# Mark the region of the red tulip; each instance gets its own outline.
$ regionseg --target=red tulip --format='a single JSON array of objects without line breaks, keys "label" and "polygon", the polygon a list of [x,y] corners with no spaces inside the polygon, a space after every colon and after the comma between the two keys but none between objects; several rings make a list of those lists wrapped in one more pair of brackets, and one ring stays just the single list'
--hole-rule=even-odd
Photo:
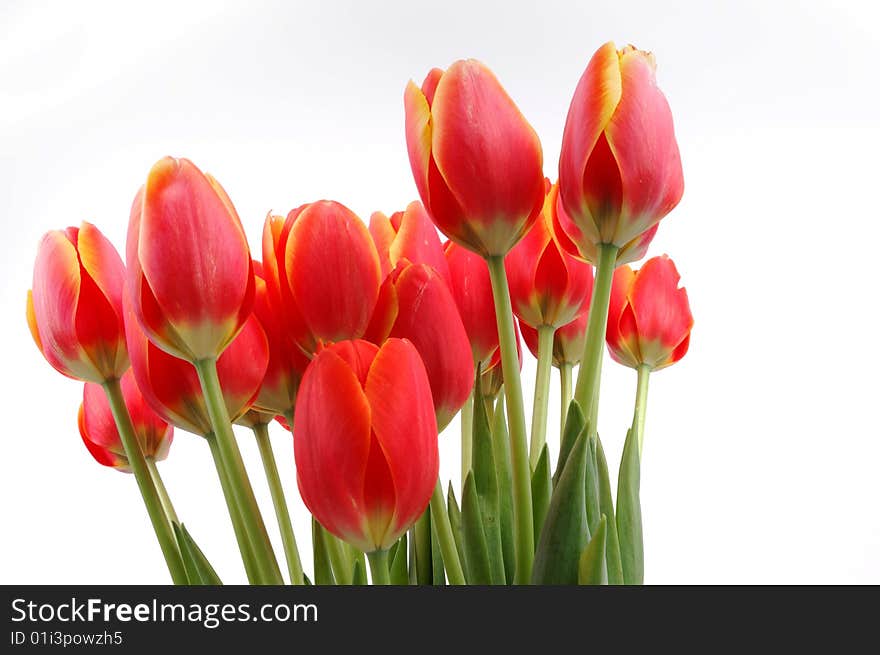
[{"label": "red tulip", "polygon": [[[553,365],[559,367],[565,364],[574,365],[579,364],[583,354],[589,313],[585,311],[569,323],[557,329],[554,334],[553,357]],[[519,325],[522,332],[523,339],[534,357],[538,358],[538,337],[537,330],[520,321]]]},{"label": "red tulip", "polygon": [[680,276],[672,260],[664,255],[647,260],[639,270],[634,272],[628,265],[618,268],[614,275],[606,337],[610,354],[614,360],[634,369],[644,364],[657,371],[680,360],[687,353],[693,321],[686,290],[678,287]]},{"label": "red tulip", "polygon": [[525,323],[535,328],[545,325],[557,328],[568,323],[588,307],[593,279],[592,266],[577,259],[563,249],[555,232],[553,220],[559,189],[555,184],[548,191],[543,209],[538,220],[522,240],[504,259],[514,313]]},{"label": "red tulip", "polygon": [[[128,461],[107,397],[102,387],[95,383],[85,383],[83,394],[83,401],[79,409],[78,422],[80,434],[87,448],[99,463],[116,468],[121,471],[129,472]],[[163,420],[149,407],[135,382],[131,369],[123,375],[120,382],[124,401],[130,415],[136,437],[144,456],[159,461],[166,459],[173,437],[173,427]]]},{"label": "red tulip", "polygon": [[428,377],[420,356],[413,345],[406,340],[390,339],[379,348],[365,341],[341,342],[320,351],[306,370],[300,389],[295,414],[294,444],[299,489],[306,505],[318,521],[330,532],[365,552],[388,549],[426,509],[437,479],[439,467],[437,431]]},{"label": "red tulip", "polygon": [[477,60],[456,61],[447,71],[432,70],[420,88],[410,81],[405,92],[406,136],[411,167],[422,201],[439,229],[452,240],[483,256],[503,256],[519,241],[537,217],[544,199],[544,181],[541,145],[537,135],[489,69]]},{"label": "red tulip", "polygon": [[[557,197],[556,209],[553,214],[554,231],[560,244],[564,250],[573,256],[594,264],[598,263],[598,253],[597,244],[580,229],[565,211],[559,198]],[[659,222],[624,245],[619,250],[616,257],[616,265],[628,264],[642,259],[647,253],[649,247],[659,228]]]},{"label": "red tulip", "polygon": [[259,393],[253,404],[254,410],[273,415],[291,412],[295,405],[295,399],[303,373],[310,360],[285,333],[279,310],[272,303],[265,281],[262,276],[262,267],[255,261],[255,292],[254,315],[266,335],[269,356],[266,370]]},{"label": "red tulip", "polygon": [[122,292],[125,270],[119,255],[103,234],[91,224],[85,222],[78,228],[70,227],[63,231],[51,231],[44,235],[39,245],[34,270],[32,290],[28,292],[27,319],[33,339],[48,362],[61,373],[72,378],[99,383],[120,377],[129,366],[125,342],[122,314]]},{"label": "red tulip", "polygon": [[230,199],[216,180],[204,174],[189,160],[166,157],[153,166],[144,185],[137,195],[132,208],[127,240],[128,287],[133,311],[142,329],[157,346],[178,357],[192,361],[218,357],[237,334],[251,313],[254,293],[253,267],[244,231]]},{"label": "red tulip", "polygon": [[669,105],[656,84],[654,56],[629,46],[618,52],[613,43],[606,43],[594,54],[576,88],[565,124],[559,166],[560,197],[565,210],[583,234],[583,239],[592,244],[608,243],[623,247],[653,226],[679,203],[683,190],[682,168]]},{"label": "red tulip", "polygon": [[[127,292],[125,296],[126,335],[134,377],[143,396],[152,409],[164,419],[178,427],[198,435],[207,435],[213,431],[196,370],[193,365],[162,350],[146,337],[135,318]],[[267,340],[259,321],[251,314],[240,332],[217,360],[218,374],[228,414],[232,422],[244,414],[255,400],[266,371],[269,355]]]},{"label": "red tulip", "polygon": [[474,381],[474,372],[470,344],[453,298],[446,284],[433,268],[425,264],[412,264],[404,268],[396,277],[394,284],[398,312],[389,336],[408,339],[416,348],[423,360],[431,386],[434,408],[436,413],[438,429],[442,430],[452,419],[469,397]]},{"label": "red tulip", "polygon": [[445,252],[450,271],[451,283],[450,287],[471,345],[474,364],[482,363],[485,370],[490,359],[499,346],[498,331],[494,308],[494,302],[488,269],[485,261],[465,248],[448,241],[445,245]]},{"label": "red tulip", "polygon": [[417,264],[426,264],[434,268],[445,282],[450,284],[449,271],[442,244],[430,217],[420,202],[414,201],[408,205],[404,212],[395,212],[390,218],[379,212],[374,212],[370,220],[369,230],[378,251],[383,279],[387,277],[402,260]]},{"label": "red tulip", "polygon": [[279,251],[275,251],[279,278],[283,272],[281,301],[293,302],[287,317],[295,317],[294,333],[300,330],[299,323],[307,330],[307,338],[299,337],[302,347],[308,352],[315,352],[318,344],[358,338],[364,335],[376,304],[381,283],[379,258],[369,232],[357,216],[343,205],[332,201],[320,201],[306,205],[291,213],[279,234],[276,248],[283,248],[283,271]]}]

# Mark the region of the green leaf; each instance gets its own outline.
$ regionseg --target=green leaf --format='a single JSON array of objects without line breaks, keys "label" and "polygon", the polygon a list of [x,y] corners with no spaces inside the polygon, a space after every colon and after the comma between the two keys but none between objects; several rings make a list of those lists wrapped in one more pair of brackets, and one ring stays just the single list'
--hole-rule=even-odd
[{"label": "green leaf", "polygon": [[615,511],[610,482],[610,478],[601,439],[596,434],[596,447],[597,467],[599,479],[599,494],[600,510],[607,518],[606,533],[606,565],[609,585],[623,585],[623,576],[619,542],[615,516]]},{"label": "green leaf", "polygon": [[222,582],[212,566],[186,529],[184,525],[173,521],[172,524],[182,558],[189,585],[222,585]]},{"label": "green leaf", "polygon": [[473,470],[467,476],[463,487],[462,508],[461,512],[463,544],[469,584],[491,584],[491,567],[488,549],[480,509],[480,505],[475,483]]},{"label": "green leaf", "polygon": [[[344,547],[348,550],[352,564],[352,575],[354,572],[354,565],[360,562],[361,569],[365,577],[368,569],[365,553],[345,542],[341,542]],[[356,584],[353,581],[352,584]]]},{"label": "green leaf", "polygon": [[587,429],[583,429],[567,459],[558,484],[554,489],[544,525],[542,530],[535,557],[532,580],[532,584],[577,584],[578,570],[580,555],[590,539],[585,506],[585,480],[586,462],[589,450]]},{"label": "green leaf", "polygon": [[325,534],[323,529],[313,516],[312,523],[313,553],[315,585],[331,585],[336,584],[333,574],[327,549],[328,545],[325,538]]},{"label": "green leaf", "polygon": [[534,526],[534,532],[535,544],[539,541],[542,528],[549,508],[552,491],[548,446],[545,442],[531,480]]},{"label": "green leaf", "polygon": [[513,490],[509,436],[507,428],[503,394],[500,394],[495,410],[492,428],[492,436],[493,448],[499,493],[499,513],[501,537],[501,542],[506,580],[512,581],[515,571],[515,553],[513,503]]},{"label": "green leaf", "polygon": [[458,503],[456,499],[453,487],[450,481],[448,488],[447,499],[448,513],[455,543],[466,581],[468,579],[468,575],[462,537],[461,514]]},{"label": "green leaf", "polygon": [[352,578],[352,585],[357,586],[363,586],[367,585],[367,580],[366,569],[361,560],[356,560],[354,563]]},{"label": "green leaf", "polygon": [[629,429],[622,454],[618,482],[617,507],[617,525],[620,547],[624,584],[631,585],[642,584],[644,575],[643,542],[640,502],[640,467],[637,432]]},{"label": "green leaf", "polygon": [[553,477],[553,484],[554,488],[558,485],[567,460],[578,436],[583,432],[586,421],[582,411],[577,401],[572,400],[569,406],[568,411],[566,416],[565,427],[560,439],[560,450],[557,463],[556,470]]},{"label": "green leaf", "polygon": [[579,563],[578,581],[579,585],[604,585],[608,583],[605,558],[607,517],[602,515],[593,536],[581,555]]},{"label": "green leaf", "polygon": [[506,584],[506,578],[501,537],[499,491],[492,439],[484,399],[477,396],[474,405],[472,441],[472,470],[479,503],[480,514],[489,557],[491,584]]},{"label": "green leaf", "polygon": [[308,576],[304,574],[303,577],[305,586],[313,586],[313,584],[311,580]]},{"label": "green leaf", "polygon": [[432,514],[430,525],[431,527],[431,550],[432,572],[432,584],[436,586],[444,586],[446,583],[445,570],[436,527],[436,522]]},{"label": "green leaf", "polygon": [[597,436],[592,436],[588,441],[588,451],[586,464],[585,485],[585,493],[586,509],[589,529],[592,535],[597,528],[601,518],[600,503],[599,480],[597,466]]},{"label": "green leaf", "polygon": [[431,539],[430,516],[429,507],[425,511],[422,515],[416,522],[414,526],[413,536],[414,554],[415,554],[413,566],[416,574],[415,576],[416,584],[421,585],[431,585],[433,581],[433,568],[431,554]]},{"label": "green leaf", "polygon": [[407,566],[407,555],[408,551],[407,536],[405,533],[398,542],[392,547],[394,550],[394,557],[388,557],[391,563],[390,570],[390,580],[392,585],[409,585],[409,576]]}]

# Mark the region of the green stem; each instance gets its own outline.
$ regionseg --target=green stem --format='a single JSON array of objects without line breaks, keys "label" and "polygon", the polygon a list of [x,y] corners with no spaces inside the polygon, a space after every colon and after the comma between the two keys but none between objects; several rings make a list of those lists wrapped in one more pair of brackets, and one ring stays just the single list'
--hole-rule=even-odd
[{"label": "green stem", "polygon": [[175,510],[163,481],[157,467],[155,459],[151,457],[145,457],[145,460],[158,494],[163,509],[169,521],[175,523],[180,523]]},{"label": "green stem", "polygon": [[463,489],[465,479],[472,466],[473,432],[472,434],[474,393],[473,388],[461,410],[461,488]]},{"label": "green stem", "polygon": [[572,374],[573,364],[567,362],[563,362],[560,367],[561,408],[560,415],[560,435],[564,432],[565,422],[567,414],[572,397]]},{"label": "green stem", "polygon": [[534,551],[533,516],[530,469],[518,354],[511,303],[504,265],[503,256],[492,256],[487,259],[493,295],[499,336],[511,451],[514,507],[514,530],[516,550],[515,584],[526,584],[530,583]]},{"label": "green stem", "polygon": [[194,363],[201,385],[205,401],[219,449],[219,453],[226,471],[235,502],[239,508],[249,541],[261,582],[265,584],[283,584],[283,580],[269,540],[268,535],[231,426],[216,368],[216,359],[208,358]]},{"label": "green stem", "polygon": [[598,252],[596,274],[590,306],[584,353],[582,357],[574,396],[580,405],[590,427],[591,434],[597,434],[598,404],[602,362],[610,297],[614,271],[619,248],[613,244],[598,244]]},{"label": "green stem", "polygon": [[538,338],[538,357],[531,429],[530,454],[530,467],[532,471],[536,468],[541,451],[546,441],[546,434],[550,381],[552,363],[555,328],[548,325],[542,325],[537,328]]},{"label": "green stem", "polygon": [[449,583],[453,585],[465,585],[466,582],[456,546],[440,480],[438,479],[430,502],[431,514],[431,519],[436,528],[439,544]]},{"label": "green stem", "polygon": [[224,467],[216,438],[212,432],[204,436],[211,451],[234,532],[236,540],[249,582],[253,584],[259,584],[260,580],[256,565],[241,514],[234,498],[228,476]]},{"label": "green stem", "polygon": [[634,427],[637,431],[638,437],[639,450],[640,460],[643,448],[644,432],[646,413],[648,389],[648,383],[651,370],[649,366],[645,364],[641,364],[637,369],[638,378],[637,385],[637,391],[634,415]]},{"label": "green stem", "polygon": [[188,585],[188,580],[173,530],[163,507],[135,433],[118,378],[105,381],[103,385],[130,468],[135,478],[174,584],[181,585]]},{"label": "green stem", "polygon": [[411,539],[414,544],[415,561],[412,565],[416,572],[416,583],[419,585],[431,585],[433,581],[433,573],[431,551],[430,513],[428,508],[424,511],[414,525],[411,531]]},{"label": "green stem", "polygon": [[372,574],[372,583],[375,585],[390,585],[390,577],[388,565],[388,550],[379,550],[367,553],[367,556]]},{"label": "green stem", "polygon": [[269,437],[268,427],[266,423],[260,423],[253,426],[253,430],[259,449],[264,469],[269,486],[285,553],[291,583],[295,585],[304,585],[302,565],[292,525],[289,511]]},{"label": "green stem", "polygon": [[328,555],[335,579],[338,585],[350,585],[352,581],[353,566],[350,560],[345,543],[322,527],[325,531],[324,538]]}]

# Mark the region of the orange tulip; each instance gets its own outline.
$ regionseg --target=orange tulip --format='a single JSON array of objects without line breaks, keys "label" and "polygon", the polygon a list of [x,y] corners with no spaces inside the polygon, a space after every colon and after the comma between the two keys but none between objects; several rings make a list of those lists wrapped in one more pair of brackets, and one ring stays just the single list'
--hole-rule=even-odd
[{"label": "orange tulip", "polygon": [[132,207],[127,240],[128,286],[133,311],[142,329],[156,345],[175,356],[194,362],[218,357],[241,329],[251,313],[254,293],[253,267],[244,231],[230,199],[216,180],[202,172],[189,160],[166,157],[153,166]]},{"label": "orange tulip", "polygon": [[125,342],[122,313],[122,292],[125,270],[119,255],[103,234],[91,224],[85,222],[78,228],[70,227],[63,231],[52,231],[45,234],[39,245],[34,270],[32,290],[27,293],[27,320],[34,341],[45,358],[56,370],[71,378],[98,383],[121,377],[129,365]]},{"label": "orange tulip", "polygon": [[645,365],[652,370],[662,369],[680,360],[687,353],[693,321],[686,290],[678,287],[680,276],[672,260],[665,255],[647,260],[639,270],[634,272],[628,265],[615,270],[606,336],[610,354],[615,361],[633,368]]},{"label": "orange tulip", "polygon": [[405,91],[406,137],[411,167],[422,201],[438,228],[452,240],[483,256],[503,256],[519,241],[537,217],[544,198],[542,149],[537,135],[490,70],[477,60],[456,61],[446,72],[433,68],[420,88],[410,81]]},{"label": "orange tulip", "polygon": [[576,88],[566,120],[559,164],[560,197],[565,210],[583,234],[582,239],[594,245],[607,244],[624,247],[653,226],[679,203],[683,190],[682,168],[670,108],[655,79],[655,61],[653,55],[630,46],[618,51],[612,43],[606,43],[594,54]]},{"label": "orange tulip", "polygon": [[341,342],[320,351],[305,371],[295,411],[294,442],[298,485],[305,504],[322,526],[333,534],[365,552],[387,549],[411,526],[427,507],[437,480],[439,465],[437,430],[428,377],[420,356],[413,345],[405,340],[391,338],[379,348],[365,341]]},{"label": "orange tulip", "polygon": [[504,259],[514,313],[525,323],[536,328],[543,325],[556,328],[568,323],[588,308],[593,279],[592,267],[568,253],[562,246],[554,228],[553,215],[557,206],[558,188],[555,184],[548,191],[540,217],[523,239]]},{"label": "orange tulip", "polygon": [[390,218],[379,212],[374,212],[370,219],[369,230],[378,251],[383,279],[387,277],[401,261],[406,261],[416,264],[426,264],[434,268],[446,283],[450,285],[449,270],[440,239],[430,217],[420,202],[414,201],[408,205],[404,212],[395,212]]},{"label": "orange tulip", "polygon": [[[100,385],[93,383],[85,383],[83,394],[83,401],[79,409],[78,422],[80,434],[88,450],[98,462],[124,472],[130,472],[129,464],[106,394]],[[121,377],[121,387],[124,401],[130,415],[135,434],[144,456],[159,462],[166,458],[173,438],[173,427],[156,414],[148,405],[136,384],[131,369]]]}]

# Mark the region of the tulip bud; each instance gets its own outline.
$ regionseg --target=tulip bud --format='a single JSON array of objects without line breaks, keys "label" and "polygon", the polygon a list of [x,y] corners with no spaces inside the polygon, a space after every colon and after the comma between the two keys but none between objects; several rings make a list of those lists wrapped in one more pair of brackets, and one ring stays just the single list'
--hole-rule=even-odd
[{"label": "tulip bud", "polygon": [[[107,397],[102,387],[95,383],[85,383],[83,394],[83,401],[79,409],[78,422],[80,434],[88,450],[99,463],[126,472],[130,472],[128,461]],[[148,405],[136,384],[130,368],[121,378],[120,383],[124,401],[130,415],[136,438],[145,457],[160,461],[166,458],[173,438],[173,427],[159,417]]]},{"label": "tulip bud", "polygon": [[103,234],[91,224],[85,222],[78,228],[70,227],[63,231],[51,231],[44,235],[39,245],[34,270],[32,290],[27,295],[27,320],[34,341],[46,359],[56,370],[71,378],[98,383],[121,377],[129,365],[125,342],[122,312],[122,292],[125,270],[119,255]]},{"label": "tulip bud", "polygon": [[251,313],[254,293],[253,267],[244,231],[232,203],[218,182],[202,172],[189,160],[166,157],[154,165],[132,206],[126,253],[128,267],[127,286],[133,312],[141,328],[156,345],[175,356],[192,362],[218,357],[238,333]]},{"label": "tulip bud", "polygon": [[[191,363],[165,352],[148,339],[135,318],[127,292],[124,299],[126,316],[125,327],[134,378],[145,400],[159,416],[181,429],[203,436],[213,431],[196,370]],[[217,360],[217,370],[227,410],[231,421],[235,421],[247,411],[256,398],[265,374],[269,357],[267,340],[259,321],[251,314],[239,333]]]},{"label": "tulip bud", "polygon": [[438,234],[422,203],[415,201],[408,205],[404,212],[395,212],[390,218],[379,212],[374,212],[370,219],[369,230],[378,252],[383,280],[389,275],[401,261],[408,261],[415,264],[426,264],[434,268],[446,283],[450,284],[449,270]]},{"label": "tulip bud", "polygon": [[557,328],[568,323],[589,307],[589,291],[592,287],[593,275],[591,266],[569,254],[562,246],[555,232],[553,218],[557,204],[558,188],[555,184],[548,191],[540,217],[523,239],[504,259],[514,313],[525,323],[535,328],[545,325]]},{"label": "tulip bud", "polygon": [[654,370],[662,369],[680,360],[687,353],[693,321],[686,290],[678,287],[680,277],[672,260],[665,255],[649,259],[635,273],[628,265],[618,268],[614,275],[606,337],[610,354],[614,360],[629,367],[636,368],[643,364]]},{"label": "tulip bud", "polygon": [[411,167],[422,201],[438,228],[452,240],[485,257],[505,255],[522,237],[537,217],[544,199],[542,149],[537,135],[490,70],[477,60],[456,61],[447,71],[431,70],[420,89],[411,81],[405,91],[406,137]]},{"label": "tulip bud", "polygon": [[[319,344],[363,337],[377,302],[381,280],[379,258],[369,232],[357,216],[342,204],[331,201],[319,201],[304,206],[289,215],[275,247],[283,248],[283,271],[289,298],[281,298],[293,303],[292,310],[306,330],[306,337],[299,336],[300,344],[306,352],[313,353]],[[301,331],[298,324],[293,327],[295,333]]]},{"label": "tulip bud", "polygon": [[425,264],[414,264],[405,267],[399,274],[394,284],[397,300],[398,314],[389,336],[408,339],[415,347],[422,358],[430,382],[438,429],[442,430],[452,419],[469,397],[474,381],[474,371],[469,341],[453,298],[446,284],[433,268]]},{"label": "tulip bud", "polygon": [[[554,333],[553,358],[552,362],[554,366],[559,367],[567,364],[572,366],[579,364],[583,354],[587,327],[590,312],[585,311],[569,323],[557,329]],[[538,334],[536,329],[520,321],[519,325],[522,332],[523,339],[534,357],[538,358]]]},{"label": "tulip bud", "polygon": [[465,248],[448,241],[445,245],[445,252],[450,272],[451,284],[450,289],[457,306],[471,346],[474,365],[482,363],[485,371],[490,359],[499,346],[499,339],[489,272],[485,261]]},{"label": "tulip bud", "polygon": [[411,526],[427,507],[438,476],[439,460],[436,425],[429,381],[421,358],[413,345],[406,340],[390,339],[379,348],[365,341],[341,342],[320,351],[306,370],[297,400],[295,416],[294,443],[298,485],[305,504],[322,526],[333,534],[365,552],[387,549]]},{"label": "tulip bud", "polygon": [[[669,105],[656,84],[654,56],[629,46],[618,52],[613,43],[606,43],[592,57],[574,93],[564,129],[559,166],[560,197],[565,210],[583,234],[575,243],[608,244],[624,247],[653,226],[679,203],[683,190],[682,168]],[[590,260],[592,254],[581,251]]]}]

